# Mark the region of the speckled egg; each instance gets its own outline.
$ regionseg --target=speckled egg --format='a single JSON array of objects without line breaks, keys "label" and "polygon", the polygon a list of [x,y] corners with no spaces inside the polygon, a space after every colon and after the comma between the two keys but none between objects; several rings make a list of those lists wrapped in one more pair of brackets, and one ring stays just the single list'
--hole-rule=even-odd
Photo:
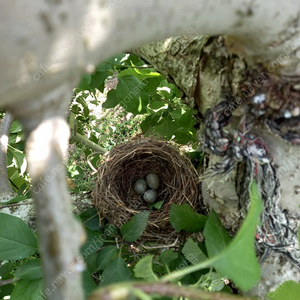
[{"label": "speckled egg", "polygon": [[144,201],[148,204],[154,204],[157,199],[157,192],[155,190],[151,189],[150,189],[146,191],[143,196]]},{"label": "speckled egg", "polygon": [[134,186],[134,190],[136,193],[141,195],[146,192],[147,188],[147,184],[145,180],[143,179],[139,179],[135,181]]},{"label": "speckled egg", "polygon": [[159,187],[160,181],[158,175],[154,173],[149,173],[146,177],[146,181],[148,185],[151,189],[157,189]]}]

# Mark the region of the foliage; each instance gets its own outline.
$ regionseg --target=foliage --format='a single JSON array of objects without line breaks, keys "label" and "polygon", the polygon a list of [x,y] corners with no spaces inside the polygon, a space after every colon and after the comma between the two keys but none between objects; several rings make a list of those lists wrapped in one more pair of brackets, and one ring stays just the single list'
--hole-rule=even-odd
[{"label": "foliage", "polygon": [[[167,82],[162,76],[136,56],[131,54],[120,53],[97,66],[93,74],[84,75],[81,82],[75,91],[73,100],[70,106],[72,117],[70,119],[73,137],[77,133],[109,151],[113,146],[127,141],[132,137],[138,134],[151,135],[169,140],[173,140],[180,144],[189,144],[195,146],[196,138],[196,133],[194,128],[193,109],[182,104],[180,99],[181,95],[176,86]],[[71,189],[75,192],[92,190],[94,178],[90,176],[91,168],[96,169],[101,162],[101,156],[85,146],[85,140],[76,143],[76,148],[70,146],[70,154],[68,164],[68,175]],[[71,138],[71,143],[75,142]]]},{"label": "foliage", "polygon": [[[94,208],[84,213],[79,216],[88,236],[86,243],[81,250],[81,256],[86,260],[87,270],[83,275],[83,284],[86,297],[98,287],[103,287],[110,284],[126,282],[137,279],[142,279],[148,282],[162,282],[171,281],[181,285],[190,285],[196,288],[211,291],[221,291],[228,292],[228,288],[225,284],[225,279],[232,279],[240,289],[245,290],[251,288],[259,277],[259,269],[254,247],[254,235],[262,207],[261,201],[254,196],[249,213],[238,234],[232,241],[221,224],[216,213],[212,212],[210,216],[205,218],[203,225],[193,232],[203,232],[206,238],[204,243],[190,237],[186,239],[183,245],[178,252],[170,249],[162,251],[156,249],[145,255],[142,247],[133,247],[125,240],[137,240],[141,233],[141,228],[145,228],[148,217],[143,214],[137,215],[119,231],[112,225],[102,222],[101,226],[97,223],[98,217]],[[0,231],[0,238],[2,238],[0,255],[4,254],[11,262],[5,261],[0,268],[0,274],[3,280],[10,278],[15,278],[15,284],[9,283],[3,291],[2,296],[6,293],[11,294],[14,300],[38,299],[42,294],[42,283],[41,264],[39,258],[30,259],[26,262],[21,264],[16,259],[22,258],[38,251],[36,247],[36,240],[34,235],[26,224],[18,218],[7,215],[1,213],[0,220],[5,222],[5,227],[13,229]],[[20,245],[26,245],[26,248],[14,247],[13,252],[10,256],[5,251],[11,247],[11,241]],[[172,226],[181,228],[183,221],[179,216],[173,220]],[[185,204],[180,207],[189,212]],[[191,228],[187,226],[183,231],[188,232]],[[256,188],[254,184],[252,188],[252,194]],[[32,249],[26,253],[27,248]],[[184,213],[181,218],[186,218]],[[16,269],[12,267],[14,262]],[[120,241],[115,245],[116,240]]]},{"label": "foliage", "polygon": [[26,171],[27,165],[26,157],[24,153],[25,145],[25,141],[24,136],[21,125],[16,119],[12,124],[10,131],[8,148],[7,151],[7,170],[9,179],[12,187],[14,191],[15,191],[20,195],[25,195],[28,193],[30,186],[30,180],[28,175]]}]

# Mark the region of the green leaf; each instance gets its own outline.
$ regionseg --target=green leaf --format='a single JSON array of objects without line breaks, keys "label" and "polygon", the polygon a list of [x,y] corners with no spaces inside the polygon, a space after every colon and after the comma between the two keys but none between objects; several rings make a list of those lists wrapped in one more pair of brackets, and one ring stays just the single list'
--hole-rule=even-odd
[{"label": "green leaf", "polygon": [[20,178],[17,178],[13,180],[12,181],[15,186],[17,186],[18,189],[20,189],[20,187],[24,184],[29,185],[29,184],[24,178],[18,177]]},{"label": "green leaf", "polygon": [[[7,285],[1,286],[0,293],[0,299],[2,299],[6,296],[10,296],[11,295],[14,288],[14,285],[13,284],[9,284]],[[13,299],[11,298],[6,298],[9,299]]]},{"label": "green leaf", "polygon": [[0,268],[0,277],[2,277],[2,279],[11,272],[13,268],[13,264],[11,263],[7,263],[3,265]]},{"label": "green leaf", "polygon": [[164,203],[163,199],[162,201],[159,201],[153,204],[149,205],[149,206],[151,209],[154,208],[158,210],[161,209],[161,208]]},{"label": "green leaf", "polygon": [[171,112],[170,113],[170,114],[174,120],[178,123],[179,123],[179,121],[181,118],[184,112],[183,108],[180,108],[176,109]]},{"label": "green leaf", "polygon": [[103,246],[104,238],[103,239],[103,234],[99,234],[98,232],[95,232],[87,228],[85,228],[87,236],[86,242],[85,243],[81,248],[81,253],[85,253],[86,255],[90,255],[94,253],[100,248]]},{"label": "green leaf", "polygon": [[154,110],[157,110],[161,108],[165,108],[165,110],[168,106],[168,104],[167,103],[163,101],[155,100],[156,101],[152,101],[149,105],[149,109],[150,108]]},{"label": "green leaf", "polygon": [[85,258],[86,268],[86,270],[90,273],[88,274],[92,274],[98,271],[96,263],[98,253],[94,253],[90,255],[89,255]]},{"label": "green leaf", "polygon": [[[237,286],[243,290],[247,290],[254,286],[254,284],[260,279],[260,269],[258,261],[256,257],[254,244],[256,228],[259,223],[259,217],[262,210],[262,201],[257,196],[257,185],[252,181],[251,190],[251,206],[247,216],[240,230],[232,242],[223,253],[222,258],[213,264],[216,269],[221,276],[232,279]],[[223,247],[224,245],[217,244],[219,248]],[[220,249],[215,249],[212,251],[217,251]]]},{"label": "green leaf", "polygon": [[14,120],[12,124],[10,129],[10,133],[17,133],[21,131],[22,129],[22,127],[20,123],[16,120]]},{"label": "green leaf", "polygon": [[15,162],[18,168],[21,168],[25,159],[25,156],[23,152],[15,148],[10,145],[9,144],[8,151],[9,152],[11,152],[11,154],[15,160]]},{"label": "green leaf", "polygon": [[182,115],[179,121],[179,126],[183,127],[185,129],[190,130],[191,127],[192,129],[195,122],[195,121],[193,117],[193,109],[191,108],[187,108],[186,112],[183,114]]},{"label": "green leaf", "polygon": [[142,278],[147,281],[149,282],[158,281],[158,277],[154,274],[152,267],[152,263],[153,255],[147,255],[139,261],[136,265],[134,269],[135,276],[138,278]]},{"label": "green leaf", "polygon": [[157,88],[163,79],[163,78],[161,75],[156,77],[150,78],[148,78],[146,84],[146,88],[149,94],[151,94],[153,98],[154,97],[156,96],[160,98],[158,94],[157,96]]},{"label": "green leaf", "polygon": [[26,196],[17,196],[12,199],[6,202],[0,203],[4,205],[6,204],[17,203],[25,200],[29,198]]},{"label": "green leaf", "polygon": [[134,114],[142,114],[147,112],[147,106],[149,102],[150,95],[145,89],[145,84],[137,79],[136,77],[132,76],[125,76],[119,78],[119,82],[117,87],[116,92],[117,97],[120,104],[125,110]]},{"label": "green leaf", "polygon": [[160,258],[161,263],[166,264],[168,265],[170,262],[178,258],[178,253],[175,253],[173,250],[169,249],[167,250],[166,250],[161,253],[159,258]]},{"label": "green leaf", "polygon": [[91,89],[97,89],[101,92],[103,92],[104,88],[105,81],[108,76],[108,72],[106,70],[102,70],[100,71],[96,71],[91,77],[91,81],[89,85]]},{"label": "green leaf", "polygon": [[116,92],[116,90],[115,89],[111,89],[107,94],[107,100],[103,103],[102,104],[102,108],[106,108],[106,109],[115,107],[116,106],[119,104],[118,98]]},{"label": "green leaf", "polygon": [[110,264],[107,265],[102,274],[101,281],[99,285],[100,287],[113,283],[129,281],[129,280],[133,279],[133,277],[130,270],[127,266],[126,262],[124,261],[122,257],[118,256],[117,258],[113,260]]},{"label": "green leaf", "polygon": [[105,225],[105,227],[104,234],[108,237],[113,237],[118,234],[118,231],[116,227],[112,224],[109,223]]},{"label": "green leaf", "polygon": [[29,260],[26,264],[20,266],[16,271],[15,276],[18,278],[29,280],[33,280],[37,279],[42,278],[42,272],[41,263],[40,259]]},{"label": "green leaf", "polygon": [[104,270],[106,267],[116,255],[118,253],[118,249],[116,246],[112,245],[110,246],[108,246],[101,250],[100,251],[97,255],[96,262],[96,267],[97,271],[100,270]]},{"label": "green leaf", "polygon": [[231,240],[231,238],[224,227],[223,227],[219,218],[216,212],[212,209],[210,216],[207,221],[205,227],[203,234],[204,234],[206,247],[209,257],[212,257],[217,255],[227,248],[226,247],[230,244]]},{"label": "green leaf", "polygon": [[90,90],[90,86],[89,85],[91,81],[91,74],[84,74],[82,77],[82,79],[78,86],[78,89],[83,90]]},{"label": "green leaf", "polygon": [[141,236],[145,229],[147,225],[148,218],[150,213],[149,211],[144,211],[133,216],[131,220],[125,224],[120,228],[120,231],[124,239],[129,242],[135,241]]},{"label": "green leaf", "polygon": [[153,128],[157,123],[160,117],[160,115],[158,114],[156,115],[150,115],[147,117],[145,119],[140,125],[142,132],[145,133],[147,131],[151,132]]},{"label": "green leaf", "polygon": [[201,250],[196,242],[194,242],[190,237],[185,244],[182,250],[182,252],[187,260],[194,265],[196,264],[204,261],[208,259],[207,258]]},{"label": "green leaf", "polygon": [[86,119],[89,115],[90,111],[88,107],[84,107],[83,113],[85,118],[86,116]]},{"label": "green leaf", "polygon": [[22,280],[18,281],[11,295],[11,300],[27,300],[38,299],[44,295],[43,292],[43,283],[42,279],[38,279],[36,280]]},{"label": "green leaf", "polygon": [[99,233],[100,228],[99,221],[99,217],[95,208],[96,207],[91,207],[93,208],[88,209],[79,215],[80,219],[81,219],[84,226],[89,229],[95,231],[97,230]]},{"label": "green leaf", "polygon": [[300,283],[299,283],[292,281],[287,281],[285,282],[279,286],[278,286],[276,290],[267,294],[267,297],[272,300],[298,300],[300,299],[299,294],[300,296]]},{"label": "green leaf", "polygon": [[82,283],[84,294],[85,299],[87,299],[92,292],[97,288],[97,286],[93,280],[92,280],[91,276],[88,271],[85,270],[82,275]]},{"label": "green leaf", "polygon": [[24,258],[29,256],[37,251],[37,240],[34,234],[27,224],[19,218],[2,213],[0,213],[0,246],[1,244],[0,253],[0,260],[16,260]]},{"label": "green leaf", "polygon": [[180,144],[186,144],[190,142],[196,142],[197,140],[196,136],[195,135],[192,131],[189,131],[185,129],[180,129],[174,134],[175,136],[175,141]]},{"label": "green leaf", "polygon": [[196,232],[203,230],[207,217],[199,214],[197,213],[193,210],[192,209],[189,204],[185,204],[181,205],[172,204],[171,208],[170,209],[170,221],[176,232],[180,232],[182,230],[193,233]]},{"label": "green leaf", "polygon": [[17,168],[13,167],[11,167],[7,168],[8,179],[9,178],[11,180],[15,180],[13,179],[19,178],[19,173]]},{"label": "green leaf", "polygon": [[175,134],[178,129],[178,126],[174,120],[169,116],[168,116],[163,119],[162,123],[161,123],[154,127],[154,131],[159,134],[159,135],[168,139],[169,139]]}]

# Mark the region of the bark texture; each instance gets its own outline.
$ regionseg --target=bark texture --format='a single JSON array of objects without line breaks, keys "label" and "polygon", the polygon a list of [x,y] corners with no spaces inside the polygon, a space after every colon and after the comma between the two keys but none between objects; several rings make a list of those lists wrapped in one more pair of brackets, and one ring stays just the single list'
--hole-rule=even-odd
[{"label": "bark texture", "polygon": [[11,107],[11,111],[22,123],[27,139],[26,150],[33,187],[32,191],[35,205],[38,229],[39,245],[43,262],[45,286],[43,297],[47,294],[47,299],[60,300],[83,299],[83,292],[81,286],[81,272],[84,268],[84,262],[79,253],[79,249],[85,239],[83,230],[80,225],[71,214],[72,208],[66,185],[65,160],[67,152],[69,135],[69,127],[65,120],[68,102],[72,94],[72,90],[69,85],[61,85],[56,89],[36,99],[21,104],[17,107]]},{"label": "bark texture", "polygon": [[10,129],[13,121],[13,117],[10,113],[6,113],[6,114],[2,121],[0,125],[0,201],[3,201],[7,200],[15,194],[12,189],[9,182],[7,171],[7,151]]},{"label": "bark texture", "polygon": [[[213,37],[192,35],[149,44],[136,48],[133,52],[144,58],[171,81],[181,89],[184,101],[189,105],[195,108],[195,117],[198,122],[202,123],[202,117],[207,109],[229,97],[233,100],[229,109],[234,115],[233,120],[226,130],[230,131],[238,129],[244,116],[248,114],[247,103],[253,101],[255,95],[267,95],[270,84],[277,89],[280,84],[287,86],[291,85],[296,92],[300,74],[296,63],[291,69],[291,62],[298,61],[297,57],[289,53],[281,63],[276,56],[250,57],[233,50],[230,37]],[[285,141],[276,134],[272,133],[260,122],[256,122],[251,132],[261,139],[266,145],[276,167],[281,187],[281,196],[278,205],[288,212],[289,225],[296,230],[299,225],[300,217],[300,190],[299,186],[300,166],[297,157],[300,157],[299,145],[294,145]],[[237,176],[237,168],[236,168],[226,176],[222,174],[202,180],[202,196],[204,204],[209,211],[212,207],[217,211],[224,225],[231,233],[235,233],[239,228],[241,220],[241,208],[236,188]],[[262,266],[262,280],[248,294],[265,299],[265,295],[286,280],[300,280],[299,269],[277,253],[270,251],[271,255]],[[291,100],[283,97],[279,100],[272,94],[272,107],[284,107],[289,111],[297,111],[296,107],[300,107],[298,99],[292,105]],[[205,157],[204,168],[213,167],[221,158],[211,154]],[[203,133],[199,130],[200,150]],[[294,74],[293,79],[286,75],[288,71]],[[275,108],[275,113],[279,112]]]}]

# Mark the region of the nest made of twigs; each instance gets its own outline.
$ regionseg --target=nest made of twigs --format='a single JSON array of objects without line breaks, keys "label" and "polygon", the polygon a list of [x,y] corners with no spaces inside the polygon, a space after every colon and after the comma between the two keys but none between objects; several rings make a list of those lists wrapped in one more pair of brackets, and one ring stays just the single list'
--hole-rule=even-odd
[{"label": "nest made of twigs", "polygon": [[[98,170],[98,176],[94,193],[95,202],[100,218],[105,218],[111,223],[119,228],[126,223],[136,214],[143,211],[150,211],[147,226],[140,240],[147,241],[158,241],[168,243],[177,235],[169,221],[169,212],[172,204],[180,204],[189,203],[192,208],[197,211],[199,207],[199,182],[197,173],[188,158],[183,155],[173,146],[167,142],[159,140],[147,138],[141,138],[139,139],[134,139],[126,143],[115,146],[106,156],[104,162]],[[148,173],[156,173],[159,177],[160,181],[160,185],[157,190],[158,196],[158,201],[165,201],[159,210],[151,209],[142,199],[141,195],[136,194],[133,188],[134,182],[140,178],[145,178]]]}]

